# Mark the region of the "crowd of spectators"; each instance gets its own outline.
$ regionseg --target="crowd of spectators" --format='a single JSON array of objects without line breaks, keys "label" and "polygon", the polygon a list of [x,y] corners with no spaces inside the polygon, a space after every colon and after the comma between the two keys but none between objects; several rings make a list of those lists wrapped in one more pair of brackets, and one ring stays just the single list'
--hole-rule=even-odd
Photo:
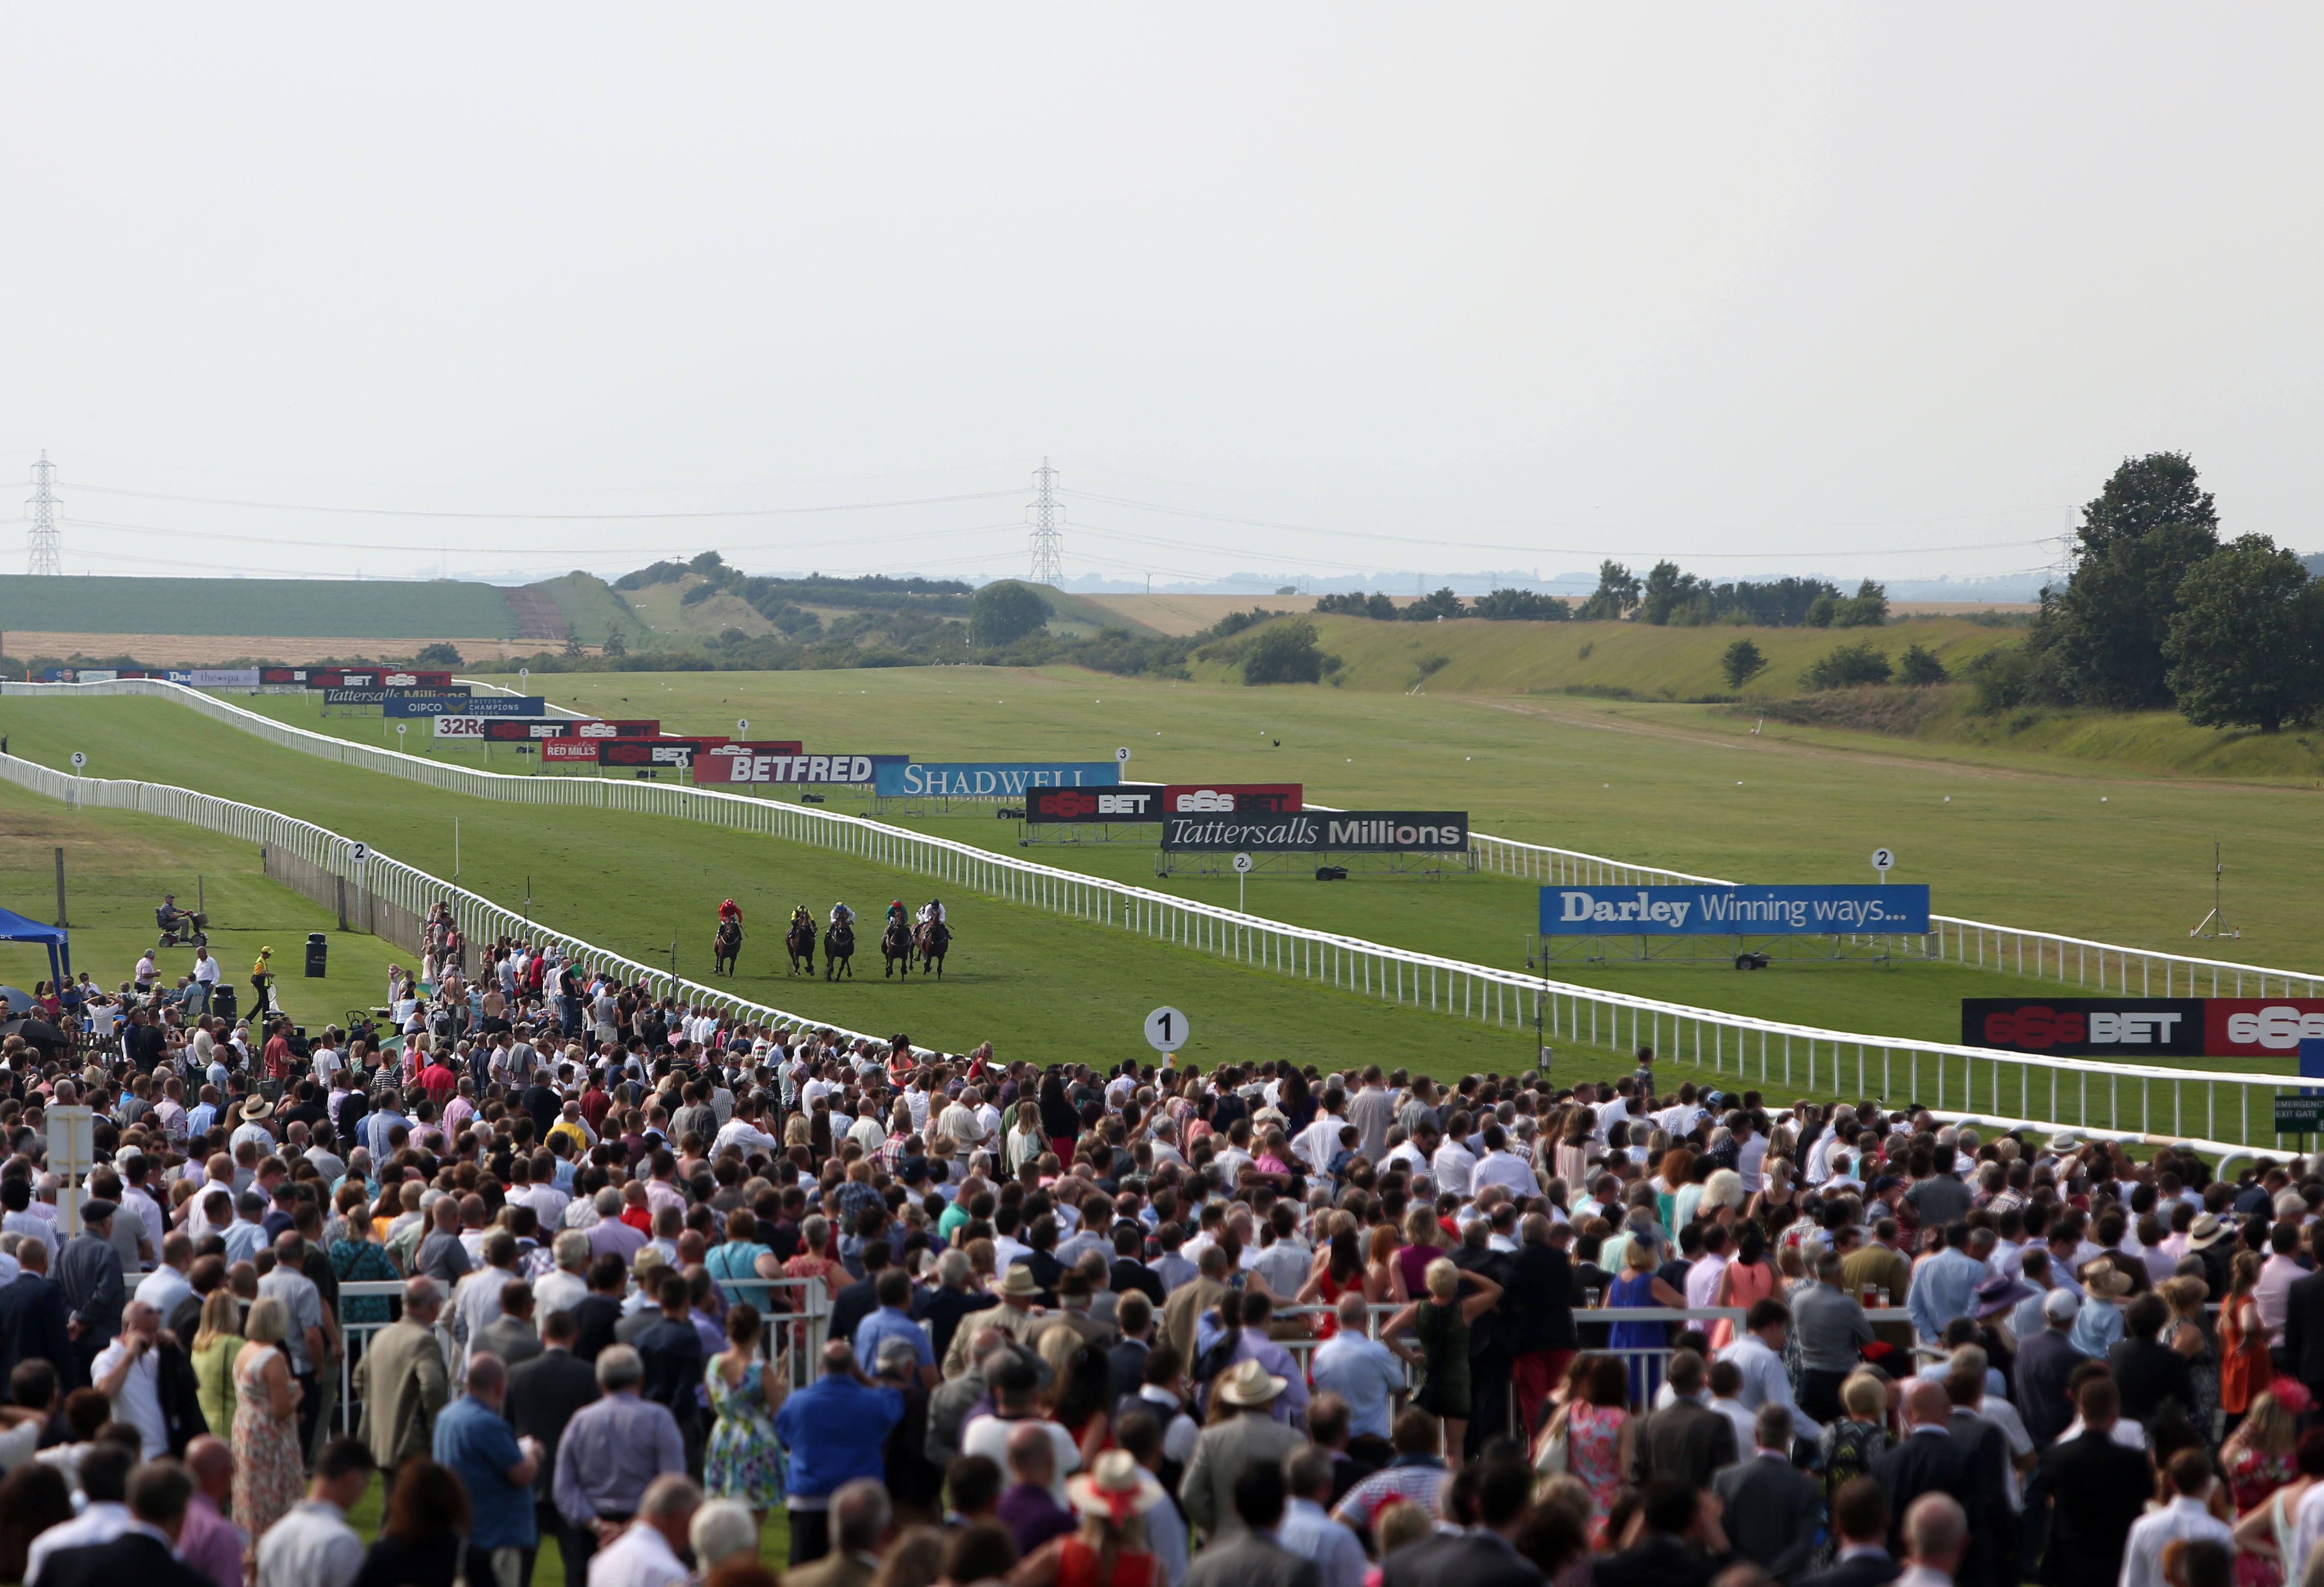
[{"label": "crowd of spectators", "polygon": [[[600,1587],[932,1587],[938,1582],[1588,1587],[2301,1587],[2324,1523],[2324,1429],[2307,1426],[2324,1379],[2324,1182],[2295,1158],[2219,1176],[2198,1150],[1951,1126],[1913,1106],[1793,1102],[1637,1071],[1606,1081],[1251,1065],[1038,1064],[752,1024],[512,941],[469,945],[439,916],[417,973],[394,976],[378,1024],[308,1034],[281,1020],[256,1047],[188,996],[134,986],[89,1061],[60,1062],[11,1038],[0,1064],[0,1580],[78,1587],[135,1567],[176,1587],[526,1587],[551,1546],[566,1582]],[[51,1168],[49,1113],[91,1107],[97,1164],[75,1186]],[[347,1512],[378,1481],[384,1519],[366,1542]],[[780,1518],[785,1555],[762,1561],[761,1537]]]}]

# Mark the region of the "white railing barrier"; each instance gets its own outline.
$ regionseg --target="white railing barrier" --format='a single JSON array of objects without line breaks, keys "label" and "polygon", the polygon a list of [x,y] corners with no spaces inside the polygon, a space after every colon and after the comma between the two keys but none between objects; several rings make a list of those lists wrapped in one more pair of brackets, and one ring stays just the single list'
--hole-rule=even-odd
[{"label": "white railing barrier", "polygon": [[[1513,1029],[1539,1023],[1545,1038],[1614,1048],[1644,1047],[1715,1075],[1791,1091],[1925,1100],[1932,1109],[2059,1121],[2050,1126],[2255,1146],[2273,1140],[2272,1098],[2288,1084],[2283,1076],[2091,1063],[1772,1021],[1575,984],[1296,927],[822,809],[653,782],[498,774],[369,747],[273,721],[187,687],[143,678],[81,685],[0,684],[0,694],[52,697],[70,690],[168,697],[290,749],[473,798],[676,817],[822,847],[1037,909],[1120,929],[1322,985]],[[8,774],[20,765],[56,780],[42,791],[69,799],[75,788],[106,785],[13,761]],[[474,936],[526,929],[519,918],[472,895],[463,895],[512,925]],[[123,783],[171,798],[211,799],[169,785]],[[731,995],[684,983],[697,999],[736,1004]],[[315,863],[347,872],[344,847]],[[2105,1117],[2092,1112],[2091,1080],[2097,1079]],[[677,986],[667,972],[637,971]]]},{"label": "white railing barrier", "polygon": [[478,895],[375,852],[358,862],[351,838],[281,813],[167,784],[77,778],[11,755],[0,758],[0,776],[42,795],[86,807],[124,809],[168,817],[243,841],[278,846],[422,918],[439,902],[448,903],[464,934],[472,941],[490,941],[502,935],[557,945],[575,964],[613,973],[626,983],[641,983],[680,1001],[721,1010],[747,1023],[832,1030],[848,1038],[887,1039],[742,998],[723,989],[687,981],[520,915]]}]

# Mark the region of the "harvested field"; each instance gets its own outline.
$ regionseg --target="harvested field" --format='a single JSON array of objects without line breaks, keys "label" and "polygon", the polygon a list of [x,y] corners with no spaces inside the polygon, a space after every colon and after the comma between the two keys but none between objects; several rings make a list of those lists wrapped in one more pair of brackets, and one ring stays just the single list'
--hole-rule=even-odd
[{"label": "harvested field", "polygon": [[409,657],[430,643],[449,642],[469,660],[498,660],[534,654],[544,647],[541,640],[450,636],[392,638],[87,632],[60,632],[8,628],[0,636],[13,657],[131,657],[150,666],[212,665],[244,658],[299,666],[333,657]]}]

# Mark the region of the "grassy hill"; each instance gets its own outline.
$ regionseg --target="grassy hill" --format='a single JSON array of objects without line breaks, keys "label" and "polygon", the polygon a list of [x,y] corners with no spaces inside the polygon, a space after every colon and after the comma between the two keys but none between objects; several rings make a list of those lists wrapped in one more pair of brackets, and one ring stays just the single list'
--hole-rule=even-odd
[{"label": "grassy hill", "polygon": [[[1914,620],[1876,629],[1660,627],[1623,622],[1495,622],[1470,617],[1427,623],[1387,622],[1352,616],[1309,614],[1323,650],[1342,660],[1334,683],[1342,688],[1471,695],[1567,694],[1667,700],[1733,697],[1720,667],[1724,651],[1738,638],[1749,638],[1766,657],[1767,669],[1745,686],[1752,696],[1795,694],[1805,669],[1840,645],[1868,641],[1895,661],[1912,643],[1924,646],[1957,673],[1977,656],[2023,637],[2016,632],[1956,617]],[[1224,657],[1194,664],[1198,678],[1225,681],[1234,675],[1235,660]]]},{"label": "grassy hill", "polygon": [[0,629],[132,636],[142,634],[292,635],[372,640],[422,636],[512,638],[518,631],[500,587],[459,580],[396,581],[119,577],[41,577],[0,575]]}]

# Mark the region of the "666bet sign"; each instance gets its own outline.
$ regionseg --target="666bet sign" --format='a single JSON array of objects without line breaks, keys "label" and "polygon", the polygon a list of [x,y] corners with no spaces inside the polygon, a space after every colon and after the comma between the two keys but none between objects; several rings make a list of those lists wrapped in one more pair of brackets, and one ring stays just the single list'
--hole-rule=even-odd
[{"label": "666bet sign", "polygon": [[2324,1038],[2324,999],[1963,999],[1963,1044],[2061,1056],[2101,1056],[2132,1060],[2159,1056],[2230,1057],[2283,1057],[2297,1052],[2303,1039]]}]

